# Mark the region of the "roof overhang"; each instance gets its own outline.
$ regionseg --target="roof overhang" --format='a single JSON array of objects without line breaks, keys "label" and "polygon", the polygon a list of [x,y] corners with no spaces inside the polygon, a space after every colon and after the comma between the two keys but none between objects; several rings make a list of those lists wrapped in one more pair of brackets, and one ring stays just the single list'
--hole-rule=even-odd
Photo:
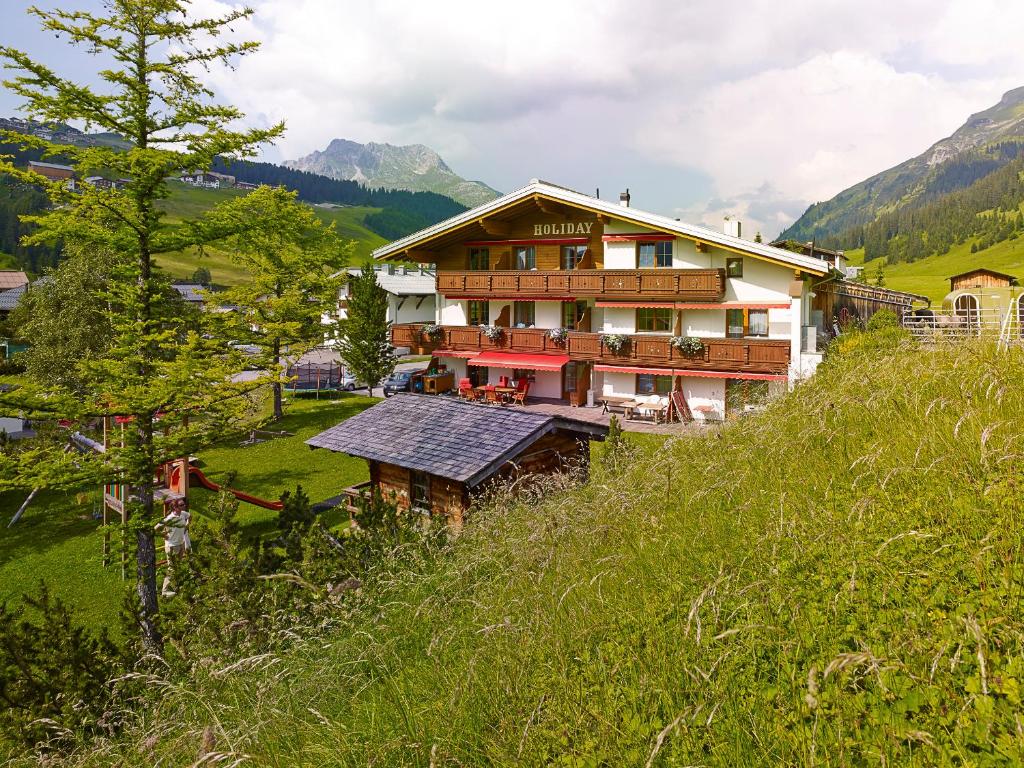
[{"label": "roof overhang", "polygon": [[441,239],[460,229],[472,227],[486,220],[530,203],[541,204],[546,201],[568,208],[604,216],[617,221],[633,224],[662,233],[795,269],[800,272],[821,277],[829,273],[829,265],[822,260],[724,234],[700,226],[684,223],[667,217],[620,205],[551,184],[535,180],[527,186],[374,250],[372,255],[376,259],[422,260],[422,251],[427,251]]}]

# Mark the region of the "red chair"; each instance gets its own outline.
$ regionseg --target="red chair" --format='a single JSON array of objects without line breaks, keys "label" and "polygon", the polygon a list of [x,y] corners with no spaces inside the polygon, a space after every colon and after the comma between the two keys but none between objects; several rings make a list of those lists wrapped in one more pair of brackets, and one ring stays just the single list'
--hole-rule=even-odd
[{"label": "red chair", "polygon": [[527,396],[529,389],[529,382],[523,382],[524,386],[517,387],[517,391],[512,395],[512,404],[525,406]]},{"label": "red chair", "polygon": [[504,387],[509,387],[509,380],[507,376],[503,375],[499,379],[499,386]]}]

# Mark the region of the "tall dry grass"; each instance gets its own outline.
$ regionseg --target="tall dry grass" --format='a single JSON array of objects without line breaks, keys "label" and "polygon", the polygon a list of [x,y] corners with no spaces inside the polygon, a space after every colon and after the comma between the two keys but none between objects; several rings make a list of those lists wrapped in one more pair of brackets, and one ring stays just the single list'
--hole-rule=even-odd
[{"label": "tall dry grass", "polygon": [[983,346],[925,349],[862,337],[851,342],[811,380],[767,410],[706,438],[673,438],[606,469],[597,461],[589,484],[554,483],[533,494],[498,497],[476,516],[445,556],[434,561],[397,553],[348,608],[347,630],[279,658],[260,658],[163,688],[124,738],[83,748],[70,762],[85,765],[616,765],[979,765],[1020,763],[1024,757],[1021,525],[1024,355]]}]

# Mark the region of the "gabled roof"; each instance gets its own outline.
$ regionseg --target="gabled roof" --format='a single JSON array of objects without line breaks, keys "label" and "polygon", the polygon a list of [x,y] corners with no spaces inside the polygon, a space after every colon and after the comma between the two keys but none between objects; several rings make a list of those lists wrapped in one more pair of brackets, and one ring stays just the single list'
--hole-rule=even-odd
[{"label": "gabled roof", "polygon": [[465,402],[448,397],[412,394],[398,394],[305,441],[308,445],[419,471],[475,486],[500,470],[507,462],[546,434],[558,428],[602,438],[607,434],[607,427],[577,420],[520,410]]},{"label": "gabled roof", "polygon": [[177,284],[172,284],[172,288],[178,292],[182,299],[188,302],[201,303],[205,302],[205,294],[209,289],[205,286],[198,284]]},{"label": "gabled roof", "polygon": [[970,275],[983,273],[1008,280],[1012,283],[1014,283],[1019,279],[1015,276],[1011,275],[986,268],[976,268],[950,276],[947,280],[953,280],[959,278],[970,276]]},{"label": "gabled roof", "polygon": [[30,160],[28,165],[31,167],[47,168],[65,171],[74,171],[73,167],[66,165],[40,161]]},{"label": "gabled roof", "polygon": [[606,215],[610,218],[634,224],[720,247],[735,252],[760,258],[817,275],[827,275],[829,267],[819,259],[724,234],[701,226],[684,223],[671,218],[610,202],[546,182],[534,179],[527,186],[374,250],[372,255],[376,260],[397,257],[404,251],[416,248],[420,244],[445,232],[472,223],[493,213],[533,197],[542,198]]}]

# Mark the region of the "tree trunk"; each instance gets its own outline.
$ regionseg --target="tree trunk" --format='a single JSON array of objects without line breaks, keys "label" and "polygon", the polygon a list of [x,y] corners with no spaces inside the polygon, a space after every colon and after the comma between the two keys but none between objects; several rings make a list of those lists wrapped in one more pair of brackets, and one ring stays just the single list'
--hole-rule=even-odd
[{"label": "tree trunk", "polygon": [[275,339],[273,347],[273,355],[275,367],[277,369],[277,379],[273,385],[273,419],[276,421],[283,418],[282,387],[280,380],[280,353],[281,345],[279,339]]},{"label": "tree trunk", "polygon": [[156,624],[156,618],[158,614],[158,603],[156,581],[156,551],[154,530],[147,525],[138,528],[136,533],[137,547],[137,591],[141,610],[139,620],[144,645],[147,651],[158,655],[162,655],[163,647],[162,637]]}]

